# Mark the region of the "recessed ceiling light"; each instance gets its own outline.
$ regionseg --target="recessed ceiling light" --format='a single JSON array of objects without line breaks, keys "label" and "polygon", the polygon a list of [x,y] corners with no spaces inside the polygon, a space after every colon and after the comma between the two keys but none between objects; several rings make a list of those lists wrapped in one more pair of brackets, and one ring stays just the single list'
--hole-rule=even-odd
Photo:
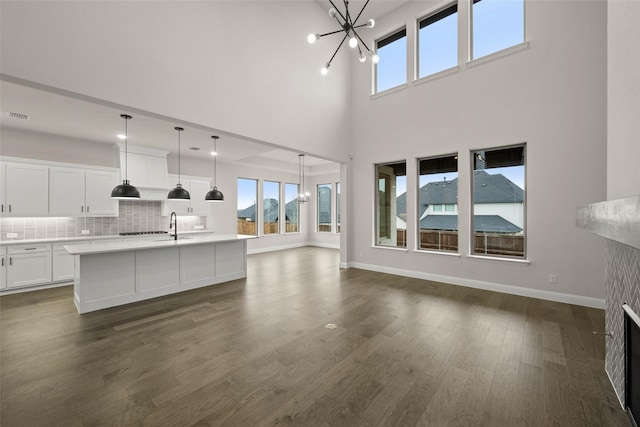
[{"label": "recessed ceiling light", "polygon": [[216,156],[218,153],[214,151],[210,151],[212,152],[210,153],[212,156]]},{"label": "recessed ceiling light", "polygon": [[124,140],[128,138],[123,134],[119,134],[118,133],[117,138],[123,140]]}]

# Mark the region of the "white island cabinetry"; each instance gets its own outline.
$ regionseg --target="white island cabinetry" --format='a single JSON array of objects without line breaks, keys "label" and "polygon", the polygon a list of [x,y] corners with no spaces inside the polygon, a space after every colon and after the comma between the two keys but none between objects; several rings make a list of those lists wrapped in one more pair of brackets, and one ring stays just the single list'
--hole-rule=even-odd
[{"label": "white island cabinetry", "polygon": [[76,258],[75,266],[74,299],[78,312],[83,313],[148,299],[246,277],[246,240],[254,236],[232,235],[206,235],[174,241],[160,238],[156,241],[150,241],[95,243],[91,245],[68,245],[64,248]]}]

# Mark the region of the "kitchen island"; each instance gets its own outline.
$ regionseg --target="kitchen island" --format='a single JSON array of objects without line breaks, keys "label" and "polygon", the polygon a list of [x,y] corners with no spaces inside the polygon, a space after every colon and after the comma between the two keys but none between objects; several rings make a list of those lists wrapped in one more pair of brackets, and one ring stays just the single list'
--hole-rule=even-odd
[{"label": "kitchen island", "polygon": [[236,235],[220,235],[190,236],[174,240],[172,235],[138,241],[121,241],[67,245],[63,248],[75,258],[74,301],[79,313],[84,313],[139,301],[246,277],[246,259],[247,249],[246,240],[256,236]]}]

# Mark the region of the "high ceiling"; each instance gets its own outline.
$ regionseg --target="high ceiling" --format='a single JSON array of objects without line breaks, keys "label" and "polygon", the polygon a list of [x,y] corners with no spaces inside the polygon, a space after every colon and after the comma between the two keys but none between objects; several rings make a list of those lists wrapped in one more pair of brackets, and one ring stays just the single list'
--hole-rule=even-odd
[{"label": "high ceiling", "polygon": [[[190,157],[209,160],[213,145],[212,135],[220,136],[218,143],[219,161],[242,162],[257,164],[274,160],[297,166],[299,153],[263,141],[253,140],[218,129],[212,129],[193,123],[188,123],[142,111],[133,111],[101,101],[26,82],[4,76],[0,83],[0,127],[53,134],[99,144],[113,144],[121,142],[116,135],[124,133],[124,121],[119,114],[127,113],[134,117],[128,123],[130,144],[162,149],[173,153],[177,153],[177,133],[173,127],[180,126],[186,129],[181,133],[182,155]],[[369,2],[359,22],[364,22],[370,18],[377,19],[409,1],[405,0],[374,0]],[[310,167],[336,164],[329,160],[316,157],[306,152],[305,164]],[[362,0],[354,0],[349,3],[350,12],[357,15],[366,2]],[[316,0],[319,13],[326,13],[332,5],[328,0]],[[338,9],[344,11],[344,0],[332,0]],[[333,28],[309,28],[310,31],[331,31]],[[9,113],[28,116],[28,120],[12,117]],[[191,147],[200,149],[191,151]]]}]

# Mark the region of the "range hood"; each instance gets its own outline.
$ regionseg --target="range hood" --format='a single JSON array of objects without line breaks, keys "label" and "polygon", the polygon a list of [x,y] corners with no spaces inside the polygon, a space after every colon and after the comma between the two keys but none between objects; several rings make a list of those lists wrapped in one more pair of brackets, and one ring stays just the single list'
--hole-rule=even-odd
[{"label": "range hood", "polygon": [[119,143],[115,146],[119,151],[121,179],[124,179],[125,171],[125,162],[128,162],[128,179],[140,192],[141,196],[141,200],[165,200],[169,189],[167,158],[168,151],[160,150],[128,144],[128,155],[125,154],[125,143]]}]

